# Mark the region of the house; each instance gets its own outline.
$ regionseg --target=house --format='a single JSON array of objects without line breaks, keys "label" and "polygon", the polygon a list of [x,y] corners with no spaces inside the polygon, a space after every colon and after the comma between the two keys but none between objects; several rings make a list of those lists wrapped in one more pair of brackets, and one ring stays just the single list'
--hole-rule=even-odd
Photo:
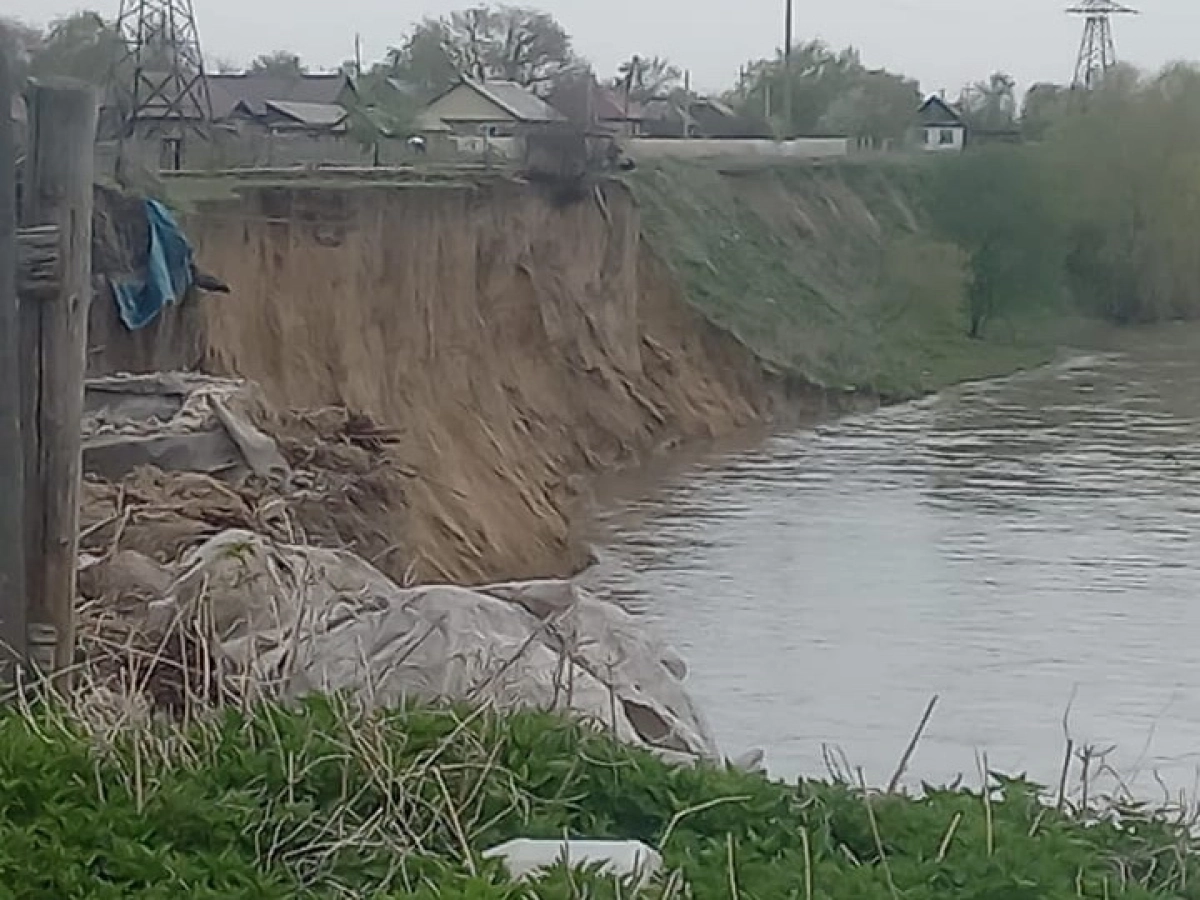
[{"label": "house", "polygon": [[[220,73],[207,76],[214,120],[220,122],[235,118],[249,118],[272,117],[280,112],[268,110],[267,103],[284,103],[346,108],[354,103],[357,96],[353,81],[346,73],[306,73],[286,74],[250,72],[246,73]],[[325,113],[326,118],[333,113]]]},{"label": "house", "polygon": [[568,120],[593,132],[614,136],[634,137],[642,133],[644,113],[641,103],[626,97],[623,91],[602,85],[589,73],[575,78],[558,80],[546,98],[554,109],[564,114]]},{"label": "house", "polygon": [[537,126],[566,121],[564,116],[531,91],[513,81],[480,81],[464,78],[427,104],[425,113],[446,124],[459,136],[476,136],[482,134],[492,137],[505,137],[514,135],[525,126]]},{"label": "house", "polygon": [[656,99],[644,104],[642,128],[645,135],[660,138],[706,138],[771,139],[774,135],[765,121],[740,114],[723,101],[708,97],[682,96]]},{"label": "house", "polygon": [[240,102],[230,114],[227,120],[234,121],[241,119],[251,121],[274,133],[299,132],[315,134],[343,134],[347,129],[348,111],[338,104],[313,103],[267,100],[256,114],[249,103]]},{"label": "house", "polygon": [[930,152],[961,152],[966,145],[967,135],[967,127],[963,116],[939,95],[933,95],[926,100],[918,110],[918,138],[923,149]]}]

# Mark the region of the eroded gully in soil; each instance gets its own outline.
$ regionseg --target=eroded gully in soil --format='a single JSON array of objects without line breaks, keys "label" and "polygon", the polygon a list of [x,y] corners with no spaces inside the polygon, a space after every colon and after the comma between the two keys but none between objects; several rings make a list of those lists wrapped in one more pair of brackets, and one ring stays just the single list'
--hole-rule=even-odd
[{"label": "eroded gully in soil", "polygon": [[728,753],[761,746],[773,775],[823,775],[825,747],[836,746],[875,783],[886,782],[931,695],[940,695],[940,704],[913,760],[909,780],[941,782],[976,770],[982,752],[992,768],[1054,784],[1064,755],[1064,713],[1076,745],[1116,746],[1107,760],[1139,793],[1159,795],[1154,773],[1175,790],[1189,790],[1200,766],[1200,602],[1200,329],[1181,328],[1130,337],[1122,346],[998,381],[963,386],[924,400],[726,447],[608,486],[593,525],[601,561],[580,578],[645,616],[689,660],[691,688]]}]

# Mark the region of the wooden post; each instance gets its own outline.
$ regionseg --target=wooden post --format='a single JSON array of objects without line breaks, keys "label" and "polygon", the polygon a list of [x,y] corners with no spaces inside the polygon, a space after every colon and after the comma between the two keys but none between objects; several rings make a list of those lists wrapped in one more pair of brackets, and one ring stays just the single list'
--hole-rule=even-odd
[{"label": "wooden post", "polygon": [[91,299],[91,254],[95,137],[99,110],[94,90],[75,81],[36,83],[28,94],[30,129],[23,222],[28,226],[58,226],[59,289],[46,301],[23,303],[21,310],[25,492],[28,629],[43,634],[53,627],[55,640],[54,668],[69,667],[73,658],[81,460],[81,439],[88,315]]},{"label": "wooden post", "polygon": [[35,301],[51,299],[56,296],[60,286],[59,273],[59,229],[53,225],[18,229],[16,233],[17,271],[16,287],[19,303],[31,303]]},{"label": "wooden post", "polygon": [[4,46],[0,46],[0,685],[14,684],[16,667],[26,659],[26,609],[23,488],[24,479],[20,422],[21,401],[18,358],[19,350],[18,326],[16,216],[16,143],[11,112],[15,93],[11,59]]}]

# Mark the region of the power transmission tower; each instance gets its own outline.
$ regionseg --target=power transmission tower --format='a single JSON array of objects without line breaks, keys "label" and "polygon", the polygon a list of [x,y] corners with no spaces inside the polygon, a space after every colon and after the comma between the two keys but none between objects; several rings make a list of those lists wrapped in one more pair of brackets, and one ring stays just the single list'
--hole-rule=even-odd
[{"label": "power transmission tower", "polygon": [[212,116],[212,105],[192,0],[122,0],[117,24],[126,43],[126,53],[114,76],[125,137],[158,136],[173,147],[173,167],[178,169],[185,133],[207,136]]},{"label": "power transmission tower", "polygon": [[1077,58],[1072,88],[1090,90],[1098,86],[1106,72],[1117,63],[1111,20],[1112,15],[1136,14],[1137,10],[1112,0],[1082,0],[1076,5],[1068,8],[1067,12],[1085,18],[1085,24]]}]

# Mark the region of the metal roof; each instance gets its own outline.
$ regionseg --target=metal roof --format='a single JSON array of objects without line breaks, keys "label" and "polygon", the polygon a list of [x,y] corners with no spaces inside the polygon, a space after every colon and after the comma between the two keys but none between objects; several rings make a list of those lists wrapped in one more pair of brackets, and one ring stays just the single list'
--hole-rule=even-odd
[{"label": "metal roof", "polygon": [[220,73],[207,75],[214,116],[218,120],[227,118],[240,103],[253,114],[260,115],[265,112],[267,102],[287,102],[330,105],[336,105],[347,87],[351,86],[350,78],[341,73],[308,73],[297,75],[279,75],[268,73]]},{"label": "metal roof", "polygon": [[347,118],[347,111],[341,106],[334,104],[310,103],[272,100],[266,102],[265,106],[270,110],[276,111],[303,124],[318,127],[334,127],[342,123]]},{"label": "metal roof", "polygon": [[511,81],[492,81],[480,82],[464,78],[462,83],[472,88],[522,122],[548,122],[563,121],[565,117],[544,101],[522,85]]}]

